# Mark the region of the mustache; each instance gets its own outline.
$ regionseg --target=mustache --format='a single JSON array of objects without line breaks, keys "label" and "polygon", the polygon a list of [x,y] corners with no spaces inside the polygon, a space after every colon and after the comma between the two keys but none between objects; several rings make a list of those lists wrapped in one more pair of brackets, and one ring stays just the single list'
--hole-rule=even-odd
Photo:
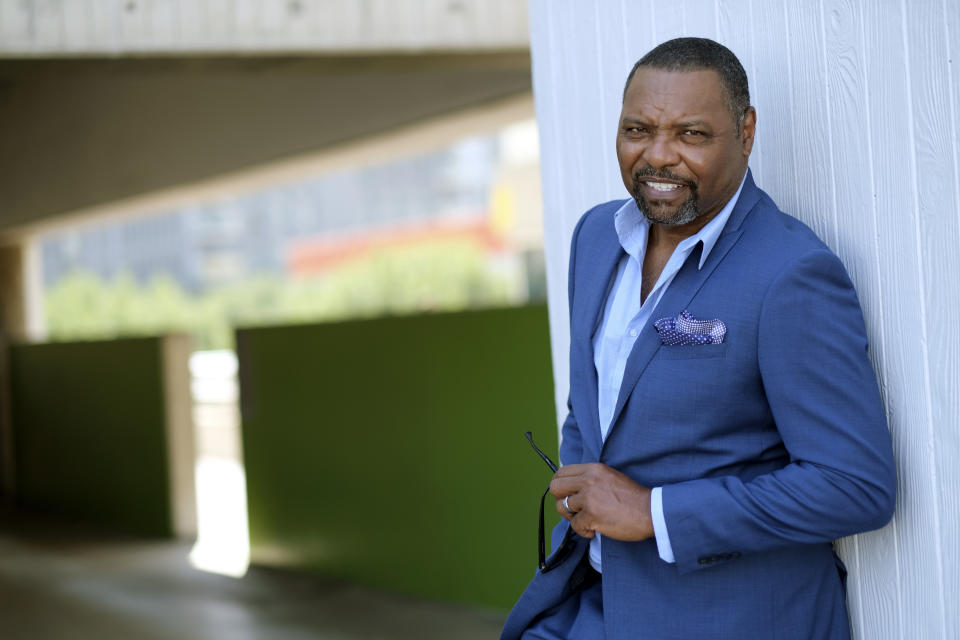
[{"label": "mustache", "polygon": [[691,181],[673,173],[666,169],[657,170],[652,167],[648,166],[635,171],[633,175],[633,181],[635,189],[639,186],[639,182],[643,180],[654,179],[661,179],[673,181],[681,183],[687,186],[692,190],[696,191],[696,184]]}]

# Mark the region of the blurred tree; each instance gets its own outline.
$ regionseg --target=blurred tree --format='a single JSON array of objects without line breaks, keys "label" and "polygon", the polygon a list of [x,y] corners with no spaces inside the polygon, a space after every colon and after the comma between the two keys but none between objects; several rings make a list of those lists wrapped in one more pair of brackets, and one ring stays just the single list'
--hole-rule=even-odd
[{"label": "blurred tree", "polygon": [[129,273],[107,281],[88,271],[76,271],[56,283],[44,296],[48,332],[51,340],[101,339],[122,336],[180,332],[194,333],[198,349],[232,348],[234,326],[370,317],[375,315],[458,310],[473,307],[509,304],[511,287],[509,275],[497,272],[481,249],[468,242],[438,242],[414,246],[383,248],[312,277],[292,279],[271,275],[260,275],[197,295],[188,294],[172,277],[161,275],[140,286]]}]

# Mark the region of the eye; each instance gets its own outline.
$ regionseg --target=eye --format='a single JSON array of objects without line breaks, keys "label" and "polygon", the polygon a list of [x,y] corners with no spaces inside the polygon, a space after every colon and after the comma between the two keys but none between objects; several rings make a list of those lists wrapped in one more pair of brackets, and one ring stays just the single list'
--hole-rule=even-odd
[{"label": "eye", "polygon": [[682,129],[679,134],[680,140],[687,144],[694,145],[706,144],[711,137],[707,132],[697,129]]}]

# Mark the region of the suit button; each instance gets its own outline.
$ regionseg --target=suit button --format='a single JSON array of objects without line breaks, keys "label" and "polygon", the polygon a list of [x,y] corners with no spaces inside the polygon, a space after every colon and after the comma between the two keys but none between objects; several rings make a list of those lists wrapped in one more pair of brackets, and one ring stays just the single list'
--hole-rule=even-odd
[{"label": "suit button", "polygon": [[706,565],[710,562],[709,558],[703,557],[702,557],[698,559],[698,563],[701,565]]}]

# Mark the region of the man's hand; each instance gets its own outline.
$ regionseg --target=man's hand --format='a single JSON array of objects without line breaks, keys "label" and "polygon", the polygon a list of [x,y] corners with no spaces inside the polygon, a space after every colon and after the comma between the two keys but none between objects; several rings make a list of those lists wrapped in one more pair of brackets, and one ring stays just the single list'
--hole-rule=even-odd
[{"label": "man's hand", "polygon": [[[624,474],[604,464],[591,463],[564,466],[557,471],[550,484],[550,492],[557,500],[556,507],[561,516],[568,520],[576,533],[585,538],[591,538],[598,533],[616,540],[629,541],[643,540],[654,536],[650,507],[651,489],[640,485]],[[572,516],[563,505],[565,497],[570,510],[575,512]]]}]

